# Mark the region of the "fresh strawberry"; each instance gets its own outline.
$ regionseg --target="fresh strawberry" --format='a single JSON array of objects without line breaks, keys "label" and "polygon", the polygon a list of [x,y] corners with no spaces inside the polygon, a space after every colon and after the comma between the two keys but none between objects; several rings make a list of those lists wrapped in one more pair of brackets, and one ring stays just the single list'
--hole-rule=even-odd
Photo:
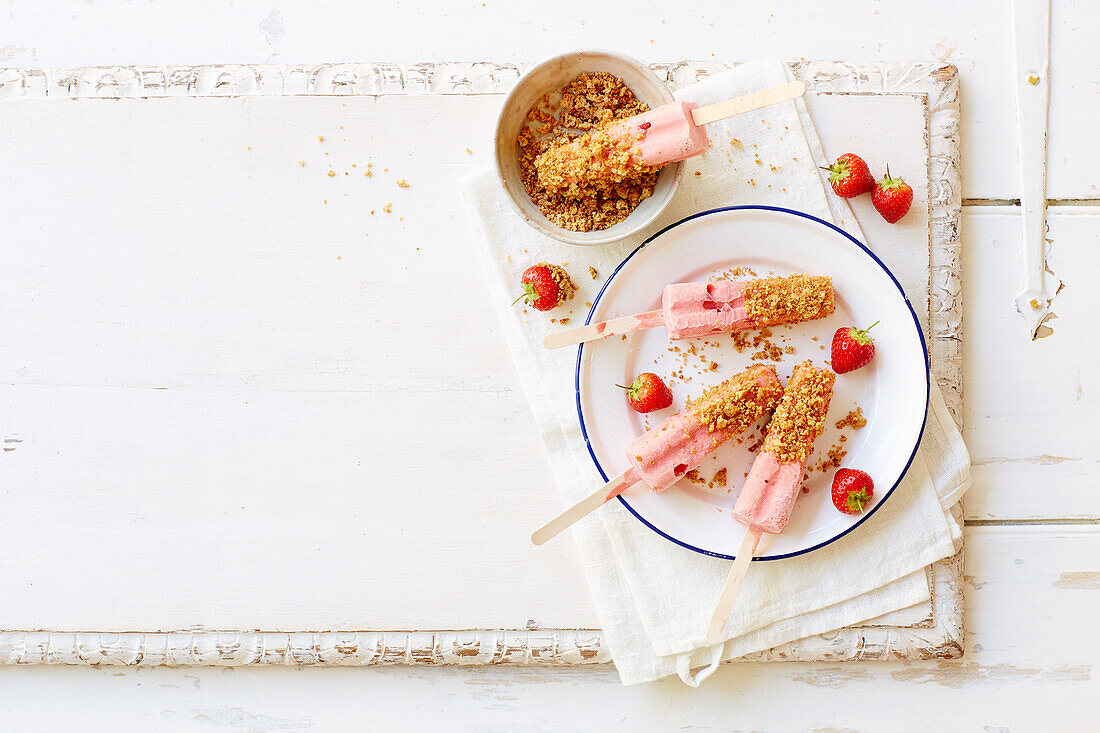
[{"label": "fresh strawberry", "polygon": [[529,305],[540,311],[548,311],[560,305],[572,297],[575,287],[567,272],[559,266],[545,263],[539,263],[528,268],[521,276],[521,281],[524,291],[512,304],[522,299]]},{"label": "fresh strawberry", "polygon": [[866,506],[872,499],[874,486],[873,481],[869,475],[863,471],[841,467],[834,476],[831,495],[834,506],[840,511],[847,514],[862,514]]},{"label": "fresh strawberry", "polygon": [[672,403],[673,397],[671,390],[657,374],[647,372],[637,375],[629,387],[616,385],[626,390],[629,404],[636,412],[647,413],[669,407]]},{"label": "fresh strawberry", "polygon": [[912,189],[903,179],[891,177],[887,165],[887,172],[883,179],[877,182],[872,191],[872,204],[887,222],[894,223],[901,219],[909,210],[912,203],[913,195]]},{"label": "fresh strawberry", "polygon": [[841,328],[834,333],[831,346],[831,365],[834,372],[838,374],[846,373],[861,368],[871,362],[875,352],[874,341],[867,333],[879,322],[877,321],[865,329],[859,330],[853,327]]},{"label": "fresh strawberry", "polygon": [[838,158],[831,166],[821,168],[830,172],[829,180],[835,193],[840,197],[849,198],[861,195],[870,191],[874,188],[875,180],[864,160],[852,153],[846,153]]}]

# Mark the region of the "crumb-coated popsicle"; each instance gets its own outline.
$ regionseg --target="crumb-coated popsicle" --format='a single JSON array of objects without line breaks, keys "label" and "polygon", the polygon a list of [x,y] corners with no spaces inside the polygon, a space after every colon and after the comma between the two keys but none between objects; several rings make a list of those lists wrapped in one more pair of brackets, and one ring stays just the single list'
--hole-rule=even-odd
[{"label": "crumb-coated popsicle", "polygon": [[533,533],[532,542],[541,545],[590,512],[639,482],[656,491],[665,491],[688,472],[698,467],[706,456],[732,437],[746,430],[761,417],[775,408],[782,396],[783,389],[773,366],[754,364],[705,392],[681,411],[632,441],[625,450],[631,467]]},{"label": "crumb-coated popsicle", "polygon": [[755,329],[819,319],[830,315],[835,310],[835,295],[830,277],[804,274],[775,276],[743,281],[719,280],[707,282],[676,283],[666,286],[663,292],[661,309],[640,314],[627,316],[548,334],[543,340],[544,348],[553,349],[663,325],[670,339],[692,338],[726,332]]},{"label": "crumb-coated popsicle", "polygon": [[809,360],[796,367],[786,386],[784,394],[768,426],[765,441],[755,459],[733,509],[733,517],[750,528],[774,534],[781,533],[788,522],[802,483],[806,461],[812,452],[814,441],[824,432],[826,415],[830,404],[835,375],[830,369],[814,367]]},{"label": "crumb-coated popsicle", "polygon": [[778,534],[786,527],[802,483],[805,463],[812,452],[814,441],[823,433],[836,375],[829,369],[814,367],[810,360],[796,366],[769,424],[764,442],[755,459],[733,509],[733,518],[748,526],[706,633],[706,641],[711,644],[718,643],[763,532]]},{"label": "crumb-coated popsicle", "polygon": [[640,174],[654,171],[666,164],[683,160],[705,152],[711,144],[704,125],[732,116],[803,96],[806,86],[797,81],[703,107],[693,102],[672,102],[614,124],[590,132],[574,140],[554,145],[536,159],[535,166],[541,183],[550,191],[583,193],[586,188],[594,185],[613,186]]}]

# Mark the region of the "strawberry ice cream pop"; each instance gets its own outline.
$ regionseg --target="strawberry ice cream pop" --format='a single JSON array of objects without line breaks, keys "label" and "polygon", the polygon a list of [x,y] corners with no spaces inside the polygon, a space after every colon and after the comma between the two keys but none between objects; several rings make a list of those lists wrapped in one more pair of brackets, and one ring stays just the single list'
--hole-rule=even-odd
[{"label": "strawberry ice cream pop", "polygon": [[787,385],[784,396],[769,424],[765,441],[753,464],[733,509],[733,517],[753,530],[777,534],[782,532],[788,522],[803,479],[805,463],[812,452],[814,442],[824,430],[826,414],[829,407],[835,376],[831,369],[814,367],[809,360],[796,367]]},{"label": "strawberry ice cream pop", "polygon": [[707,632],[707,642],[713,644],[718,642],[762,533],[779,534],[788,522],[802,483],[806,461],[812,452],[814,441],[823,433],[836,375],[829,369],[814,367],[809,360],[796,367],[786,386],[785,392],[768,426],[766,438],[751,468],[733,509],[734,518],[748,527]]},{"label": "strawberry ice cream pop", "polygon": [[665,491],[688,472],[698,467],[706,456],[732,437],[746,430],[763,415],[776,407],[784,391],[772,366],[756,364],[706,391],[695,401],[657,427],[643,434],[627,446],[626,453],[631,467],[533,533],[532,542],[541,545],[589,513],[640,481],[655,491]]},{"label": "strawberry ice cream pop", "polygon": [[710,143],[704,125],[729,117],[800,97],[806,92],[805,84],[795,81],[759,92],[703,107],[691,102],[673,102],[589,133],[573,141],[553,146],[535,160],[535,166],[541,183],[550,191],[579,193],[586,187],[602,185],[610,186],[641,174],[654,171],[668,163],[679,161],[706,152]]},{"label": "strawberry ice cream pop", "polygon": [[836,306],[831,277],[799,274],[783,277],[769,277],[746,281],[717,280],[710,282],[675,283],[665,287],[661,309],[548,334],[544,339],[544,347],[552,349],[663,325],[670,339],[688,338],[795,323],[822,318],[831,314]]}]

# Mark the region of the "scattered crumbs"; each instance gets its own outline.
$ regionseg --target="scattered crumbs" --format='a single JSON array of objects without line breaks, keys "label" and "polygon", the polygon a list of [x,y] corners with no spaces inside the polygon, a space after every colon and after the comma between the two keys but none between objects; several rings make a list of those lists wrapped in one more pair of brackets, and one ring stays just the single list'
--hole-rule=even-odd
[{"label": "scattered crumbs", "polygon": [[742,141],[736,138],[732,138],[730,143],[731,147],[739,148],[743,150],[744,147]]},{"label": "scattered crumbs", "polygon": [[593,266],[589,266],[588,270],[590,275],[593,280],[597,279],[598,275],[597,271]]},{"label": "scattered crumbs", "polygon": [[251,146],[247,146],[247,148],[246,149],[250,151],[251,150]]},{"label": "scattered crumbs", "polygon": [[323,200],[322,204],[323,202],[323,204],[327,204],[327,200]]},{"label": "scattered crumbs", "polygon": [[349,175],[349,172],[345,171],[344,174],[345,176]]},{"label": "scattered crumbs", "polygon": [[621,336],[621,340],[624,341],[625,341],[627,337],[626,334],[624,334]]},{"label": "scattered crumbs", "polygon": [[762,161],[758,154],[754,156],[754,162],[758,165],[762,165]]},{"label": "scattered crumbs", "polygon": [[507,262],[511,262],[511,258],[509,254],[508,256],[507,254],[506,259]]},{"label": "scattered crumbs", "polygon": [[587,301],[586,302],[585,304],[587,308],[591,309],[592,305],[592,303]]},{"label": "scattered crumbs", "polygon": [[694,172],[695,177],[696,176],[701,176],[701,171],[698,171],[698,170]]},{"label": "scattered crumbs", "polygon": [[333,170],[328,170],[327,172],[327,176],[330,177],[330,178],[335,176],[335,171]]},{"label": "scattered crumbs", "polygon": [[[606,229],[623,220],[646,198],[652,195],[657,177],[657,168],[635,171],[626,166],[629,150],[615,145],[605,130],[611,123],[649,110],[619,78],[605,72],[581,73],[563,87],[546,95],[529,110],[526,121],[516,138],[517,157],[525,192],[551,222],[571,231],[589,231]],[[608,181],[577,181],[572,171],[597,155],[603,156],[609,151],[614,153],[606,164]],[[559,189],[547,188],[543,182],[548,177],[570,182]],[[584,155],[571,155],[564,145],[575,141]]]},{"label": "scattered crumbs", "polygon": [[749,185],[755,186],[756,184],[754,179],[750,178],[748,181]]},{"label": "scattered crumbs", "polygon": [[374,215],[375,214],[375,210],[373,209],[371,210],[370,211],[370,215]]},{"label": "scattered crumbs", "polygon": [[708,371],[709,371],[713,372],[717,370],[718,366],[717,362],[711,361],[708,366]]},{"label": "scattered crumbs", "polygon": [[705,484],[707,483],[706,479],[702,478],[698,473],[697,469],[693,469],[684,474],[684,478],[692,483],[697,484]]},{"label": "scattered crumbs", "polygon": [[861,407],[857,405],[855,409],[851,411],[841,420],[836,422],[836,428],[841,429],[848,427],[859,429],[865,427],[867,423],[867,419],[863,416]]},{"label": "scattered crumbs", "polygon": [[818,471],[825,472],[838,468],[847,454],[847,450],[842,447],[840,443],[836,443],[831,446],[827,452],[826,457],[821,459],[816,468]]},{"label": "scattered crumbs", "polygon": [[388,202],[382,206],[382,210],[386,213],[392,213],[392,202]]},{"label": "scattered crumbs", "polygon": [[713,478],[713,483],[720,487],[726,487],[727,483],[727,468],[720,468],[716,473]]},{"label": "scattered crumbs", "polygon": [[566,317],[567,318],[563,318],[559,319],[559,323],[563,325],[567,325],[570,321],[570,318]]},{"label": "scattered crumbs", "polygon": [[466,148],[465,151],[468,155],[472,155],[473,154],[471,149],[470,148]]},{"label": "scattered crumbs", "polygon": [[297,161],[299,166],[302,167],[303,167],[306,165],[305,161],[300,159],[300,160]]},{"label": "scattered crumbs", "polygon": [[551,318],[550,321],[552,323],[557,323],[557,318]]},{"label": "scattered crumbs", "polygon": [[773,164],[769,164],[770,170],[773,171],[777,171],[781,169]]},{"label": "scattered crumbs", "polygon": [[383,172],[388,172],[388,167],[384,167],[383,170]]},{"label": "scattered crumbs", "polygon": [[352,163],[351,166],[352,168],[356,168],[357,166],[357,164],[356,163]]},{"label": "scattered crumbs", "polygon": [[324,141],[324,136],[320,135],[319,135],[317,139],[319,143]]},{"label": "scattered crumbs", "polygon": [[368,167],[368,169],[364,171],[364,176],[367,177],[372,177],[372,172]]},{"label": "scattered crumbs", "polygon": [[409,188],[410,184],[404,179],[398,179],[396,183],[398,187],[405,188]]}]

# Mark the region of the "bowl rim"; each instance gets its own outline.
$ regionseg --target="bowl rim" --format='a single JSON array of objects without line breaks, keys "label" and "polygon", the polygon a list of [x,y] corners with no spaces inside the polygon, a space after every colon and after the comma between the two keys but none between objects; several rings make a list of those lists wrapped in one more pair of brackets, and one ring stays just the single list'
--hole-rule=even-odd
[{"label": "bowl rim", "polygon": [[[506,95],[498,113],[493,140],[493,167],[498,182],[504,190],[506,200],[510,208],[526,223],[541,234],[566,243],[583,246],[601,245],[615,243],[634,235],[653,223],[667,208],[675,196],[681,181],[682,161],[671,163],[665,167],[674,166],[674,174],[664,203],[654,209],[649,215],[623,231],[598,237],[582,236],[592,232],[575,232],[555,225],[534,220],[527,215],[505,184],[501,161],[502,148],[501,141],[505,110],[510,109],[513,101],[526,79],[539,69],[560,60],[582,55],[593,55],[611,57],[636,68],[643,73],[651,75],[662,90],[666,103],[676,100],[664,81],[645,64],[627,55],[611,50],[596,48],[583,48],[555,55],[538,62],[527,68]],[[635,212],[631,212],[623,222],[628,222]]]}]

